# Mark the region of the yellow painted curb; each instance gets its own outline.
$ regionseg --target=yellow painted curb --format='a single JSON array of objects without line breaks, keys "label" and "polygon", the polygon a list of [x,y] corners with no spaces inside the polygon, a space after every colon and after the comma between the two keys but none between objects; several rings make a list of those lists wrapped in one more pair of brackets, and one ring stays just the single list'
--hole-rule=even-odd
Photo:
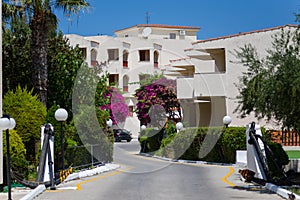
[{"label": "yellow painted curb", "polygon": [[233,167],[229,167],[230,170],[229,173],[222,178],[221,179],[221,180],[230,186],[233,187],[236,185],[231,182],[226,179],[229,178],[234,172],[235,171]]},{"label": "yellow painted curb", "polygon": [[81,182],[76,185],[77,189],[77,190],[81,190],[81,185],[84,184],[98,180],[109,177],[119,174],[122,172],[125,172],[132,168],[133,167],[129,167],[123,170],[119,170],[108,174],[103,174],[105,175],[98,176],[94,178],[84,181]]}]

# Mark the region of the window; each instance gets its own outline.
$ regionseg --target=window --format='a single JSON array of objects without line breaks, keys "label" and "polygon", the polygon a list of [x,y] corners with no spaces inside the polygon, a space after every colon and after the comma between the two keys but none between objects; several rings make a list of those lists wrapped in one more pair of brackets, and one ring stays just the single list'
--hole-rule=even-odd
[{"label": "window", "polygon": [[126,67],[124,68],[128,67],[128,55],[129,55],[128,51],[124,50],[123,53],[123,67]]},{"label": "window", "polygon": [[139,50],[139,53],[140,61],[150,61],[150,50]]},{"label": "window", "polygon": [[123,78],[123,92],[128,92],[128,86],[129,78],[126,74]]},{"label": "window", "polygon": [[159,55],[158,51],[154,51],[154,67],[157,68],[158,68],[158,63]]},{"label": "window", "polygon": [[109,77],[109,85],[118,87],[119,83],[119,75],[117,74],[110,74]]},{"label": "window", "polygon": [[97,51],[94,49],[92,49],[91,52],[91,65],[95,67],[97,66]]},{"label": "window", "polygon": [[94,47],[99,48],[99,43],[94,41],[91,41],[91,47]]},{"label": "window", "polygon": [[83,56],[85,60],[87,56],[87,49],[85,48],[80,48],[80,49],[82,53],[82,57]]},{"label": "window", "polygon": [[176,33],[170,33],[169,37],[170,35],[170,39],[176,39]]},{"label": "window", "polygon": [[111,60],[115,61],[119,60],[119,50],[117,49],[108,49],[108,61],[112,61]]},{"label": "window", "polygon": [[132,117],[133,117],[133,111],[134,113],[133,109],[134,110],[133,107],[134,106],[128,106],[129,116]]}]

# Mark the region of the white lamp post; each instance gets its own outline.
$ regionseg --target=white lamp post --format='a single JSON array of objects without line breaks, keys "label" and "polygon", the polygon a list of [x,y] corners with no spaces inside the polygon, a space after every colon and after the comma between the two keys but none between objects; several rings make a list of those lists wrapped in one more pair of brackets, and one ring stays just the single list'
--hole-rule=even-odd
[{"label": "white lamp post", "polygon": [[113,123],[111,119],[108,119],[106,122],[106,123],[108,127],[112,127]]},{"label": "white lamp post", "polygon": [[232,120],[230,116],[224,116],[223,119],[223,123],[226,127],[227,128],[229,124],[230,124]]},{"label": "white lamp post", "polygon": [[7,176],[8,194],[8,200],[10,200],[12,199],[11,194],[11,188],[10,171],[10,152],[9,135],[9,130],[11,130],[15,127],[16,123],[15,120],[8,115],[4,115],[3,118],[0,118],[0,129],[2,130],[6,130],[6,139],[7,157]]},{"label": "white lamp post", "polygon": [[176,125],[177,132],[178,132],[183,129],[183,125],[182,122],[177,122]]},{"label": "white lamp post", "polygon": [[68,117],[68,113],[65,109],[61,108],[60,108],[58,109],[57,109],[55,113],[55,117],[57,121],[61,122],[61,141],[62,145],[61,143],[62,149],[62,170],[64,170],[64,137],[63,126],[62,126],[64,121],[66,121]]},{"label": "white lamp post", "polygon": [[146,128],[146,126],[144,125],[143,126],[142,124],[141,129],[143,132]]},{"label": "white lamp post", "polygon": [[5,130],[9,128],[10,126],[10,120],[6,117],[2,117],[4,118],[0,118],[0,128],[1,130]]},{"label": "white lamp post", "polygon": [[9,130],[15,129],[13,128],[16,126],[16,122],[14,118],[10,118],[9,120],[10,120]]},{"label": "white lamp post", "polygon": [[68,117],[68,113],[65,109],[61,108],[57,109],[55,113],[55,117],[57,121],[62,121],[60,122],[66,121]]}]

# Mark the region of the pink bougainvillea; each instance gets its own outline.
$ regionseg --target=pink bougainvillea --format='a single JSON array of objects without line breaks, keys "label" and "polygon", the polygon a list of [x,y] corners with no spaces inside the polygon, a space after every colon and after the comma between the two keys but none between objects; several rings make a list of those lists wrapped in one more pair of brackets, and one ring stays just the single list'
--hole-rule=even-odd
[{"label": "pink bougainvillea", "polygon": [[[162,115],[168,116],[169,119],[173,119],[172,116],[175,110],[179,110],[180,116],[180,105],[176,95],[176,80],[171,80],[164,78],[162,78],[152,83],[143,86],[136,90],[135,97],[137,98],[136,111],[138,117],[141,122],[141,124],[146,125],[149,123],[153,123],[153,121],[162,120]],[[154,106],[158,104],[160,106]],[[164,112],[162,109],[163,106]]]},{"label": "pink bougainvillea", "polygon": [[128,107],[125,101],[123,96],[117,91],[117,89],[110,87],[108,87],[108,89],[106,93],[104,94],[103,95],[105,99],[109,99],[109,102],[106,102],[106,104],[102,105],[99,106],[101,110],[108,110],[110,113],[110,117],[112,120],[114,125],[115,124],[121,123],[125,122],[126,118],[127,117],[129,113],[128,111]]}]

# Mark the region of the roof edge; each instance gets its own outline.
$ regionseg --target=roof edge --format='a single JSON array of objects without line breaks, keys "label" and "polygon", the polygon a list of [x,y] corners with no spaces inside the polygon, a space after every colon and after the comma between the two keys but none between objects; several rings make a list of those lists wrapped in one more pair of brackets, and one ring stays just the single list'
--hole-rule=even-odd
[{"label": "roof edge", "polygon": [[294,28],[300,27],[300,25],[292,24],[288,24],[286,25],[278,26],[270,28],[261,29],[259,30],[255,30],[246,32],[236,33],[238,34],[233,34],[225,36],[223,36],[212,38],[202,40],[198,40],[198,41],[191,43],[194,44],[202,43],[206,42],[219,40],[224,39],[233,38],[231,37],[236,37],[240,36],[245,35],[256,33],[271,31],[273,30],[280,29],[287,27],[296,27]]},{"label": "roof edge", "polygon": [[172,25],[156,24],[139,24],[129,27],[113,31],[116,32],[114,33],[128,29],[130,29],[135,27],[139,28],[137,27],[144,27],[161,28],[168,28],[185,29],[191,29],[200,30],[200,27],[194,26],[188,26]]}]

